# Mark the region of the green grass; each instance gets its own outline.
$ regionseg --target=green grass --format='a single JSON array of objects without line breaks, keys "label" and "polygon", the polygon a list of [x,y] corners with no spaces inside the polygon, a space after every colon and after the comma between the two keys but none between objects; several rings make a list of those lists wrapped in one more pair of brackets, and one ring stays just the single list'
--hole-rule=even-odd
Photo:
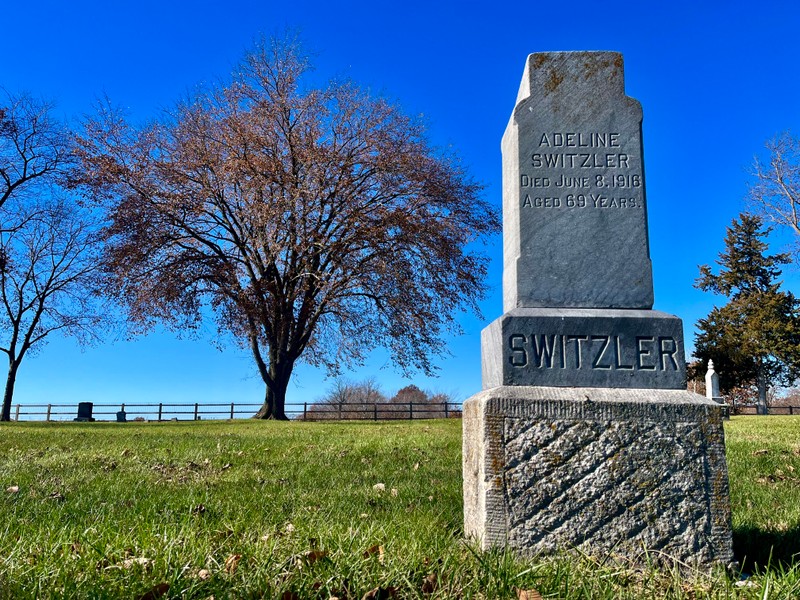
[{"label": "green grass", "polygon": [[524,561],[504,552],[479,552],[463,541],[459,420],[380,423],[320,423],[222,422],[141,424],[4,424],[0,429],[0,598],[138,598],[161,583],[170,585],[164,598],[361,598],[372,588],[395,589],[397,598],[517,598],[517,589],[536,589],[546,598],[760,598],[800,598],[800,571],[791,555],[799,552],[800,500],[800,417],[735,418],[727,427],[736,549],[746,555],[745,570],[755,573],[747,587],[738,587],[721,571],[690,574],[615,564],[572,554]]},{"label": "green grass", "polygon": [[800,562],[800,417],[783,416],[757,417],[733,417],[725,432],[732,502],[735,551],[745,570],[750,570],[754,565],[781,564],[789,566]]}]

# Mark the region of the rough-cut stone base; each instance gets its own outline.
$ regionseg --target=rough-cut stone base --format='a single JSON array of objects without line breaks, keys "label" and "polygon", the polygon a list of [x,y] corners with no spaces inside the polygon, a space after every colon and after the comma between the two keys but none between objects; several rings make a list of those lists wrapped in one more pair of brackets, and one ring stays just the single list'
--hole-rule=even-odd
[{"label": "rough-cut stone base", "polygon": [[509,547],[527,555],[577,547],[594,555],[611,553],[638,560],[646,550],[652,557],[677,560],[696,565],[733,562],[731,525],[721,406],[701,396],[680,390],[658,390],[505,386],[482,391],[463,403],[463,452],[465,533],[479,540],[482,547]]}]

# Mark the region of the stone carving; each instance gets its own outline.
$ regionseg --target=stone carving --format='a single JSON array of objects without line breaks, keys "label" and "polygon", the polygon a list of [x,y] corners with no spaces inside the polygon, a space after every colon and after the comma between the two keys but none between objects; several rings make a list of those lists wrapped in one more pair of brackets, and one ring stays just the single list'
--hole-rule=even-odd
[{"label": "stone carving", "polygon": [[513,309],[494,322],[482,332],[483,388],[489,388],[501,385],[587,386],[604,387],[686,389],[686,378],[682,322],[676,317],[657,311],[615,309],[602,311],[582,309]]},{"label": "stone carving", "polygon": [[639,102],[625,95],[621,54],[610,52],[537,53],[529,57],[514,110],[503,138],[504,311],[521,307],[651,308],[653,304],[652,271],[649,250],[641,136],[642,109]]},{"label": "stone carving", "polygon": [[482,332],[483,390],[465,402],[463,439],[465,531],[485,547],[509,547],[526,554],[578,547],[589,553],[613,553],[636,559],[646,551],[649,556],[695,564],[733,561],[721,406],[687,390],[682,325],[679,318],[654,310],[642,154],[640,104],[624,94],[622,56],[611,52],[535,53],[528,58],[516,106],[503,139],[504,211],[504,314]]}]

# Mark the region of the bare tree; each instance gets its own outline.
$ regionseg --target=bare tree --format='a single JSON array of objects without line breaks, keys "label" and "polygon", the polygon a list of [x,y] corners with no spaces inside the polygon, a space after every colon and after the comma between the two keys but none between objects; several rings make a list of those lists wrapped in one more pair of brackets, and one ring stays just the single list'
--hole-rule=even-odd
[{"label": "bare tree", "polygon": [[750,188],[748,198],[754,210],[767,220],[791,229],[800,243],[800,140],[785,132],[779,136],[765,144],[769,154],[768,162],[764,162],[756,158],[752,172],[755,181]]},{"label": "bare tree", "polygon": [[35,202],[25,202],[19,207],[13,198],[0,209],[0,222],[6,224],[0,234],[0,348],[8,357],[8,371],[0,419],[8,422],[18,371],[23,359],[40,348],[51,334],[59,332],[76,337],[80,342],[92,339],[105,319],[99,296],[99,240],[87,217],[80,208],[63,199],[44,198]]},{"label": "bare tree", "polygon": [[50,180],[57,176],[68,163],[70,157],[68,136],[62,125],[52,117],[52,106],[48,103],[33,98],[26,94],[14,95],[6,94],[0,106],[0,208],[14,195],[18,197],[36,188],[36,184]]},{"label": "bare tree", "polygon": [[333,383],[324,396],[313,403],[307,412],[307,418],[314,420],[325,419],[341,419],[346,420],[369,419],[374,417],[378,405],[383,405],[388,401],[375,379],[371,378],[356,383],[338,377]]},{"label": "bare tree", "polygon": [[38,350],[50,334],[57,331],[78,336],[82,341],[92,334],[101,318],[93,309],[98,269],[97,238],[93,233],[86,212],[63,197],[58,183],[71,163],[70,134],[61,122],[53,117],[52,105],[25,94],[16,95],[6,94],[0,102],[0,349],[7,355],[9,365],[0,420],[8,421],[18,371],[24,357]]},{"label": "bare tree", "polygon": [[445,352],[444,334],[459,331],[453,314],[464,307],[477,312],[477,301],[483,294],[486,262],[474,245],[501,230],[497,211],[480,197],[481,190],[454,157],[431,148],[422,123],[403,114],[397,107],[348,83],[332,83],[321,89],[303,89],[302,77],[310,66],[294,42],[265,42],[247,55],[232,83],[209,90],[179,104],[171,114],[151,125],[137,129],[111,109],[89,122],[80,143],[83,164],[74,181],[109,210],[106,263],[133,320],[144,328],[159,320],[178,326],[194,326],[200,321],[204,305],[214,309],[220,330],[230,332],[251,351],[266,388],[264,404],[257,417],[285,419],[285,395],[294,366],[301,359],[334,372],[379,346],[388,347],[400,369],[433,372],[432,356]]}]

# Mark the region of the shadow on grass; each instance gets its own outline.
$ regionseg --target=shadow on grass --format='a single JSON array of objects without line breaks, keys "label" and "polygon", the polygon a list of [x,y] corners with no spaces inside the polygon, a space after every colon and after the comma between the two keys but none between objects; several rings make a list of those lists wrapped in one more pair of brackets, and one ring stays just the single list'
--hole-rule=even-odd
[{"label": "shadow on grass", "polygon": [[800,524],[785,531],[764,530],[756,527],[741,526],[734,529],[733,534],[733,543],[734,555],[747,572],[755,565],[762,569],[768,566],[775,567],[779,566],[790,567],[800,563]]}]

